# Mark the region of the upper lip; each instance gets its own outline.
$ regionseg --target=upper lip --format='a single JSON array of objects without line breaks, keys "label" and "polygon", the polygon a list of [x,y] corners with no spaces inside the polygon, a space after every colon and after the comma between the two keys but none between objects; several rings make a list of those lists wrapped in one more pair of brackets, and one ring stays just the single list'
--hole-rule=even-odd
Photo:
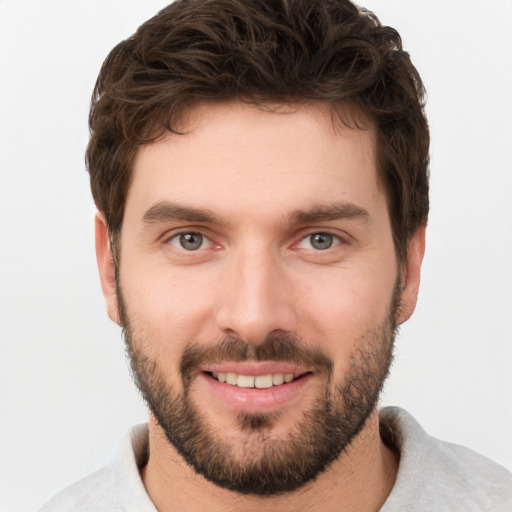
[{"label": "upper lip", "polygon": [[275,374],[293,374],[295,378],[310,371],[310,370],[293,363],[268,361],[268,362],[245,361],[243,362],[229,362],[215,363],[205,365],[200,369],[204,372],[229,373],[234,373],[239,375],[256,376]]}]

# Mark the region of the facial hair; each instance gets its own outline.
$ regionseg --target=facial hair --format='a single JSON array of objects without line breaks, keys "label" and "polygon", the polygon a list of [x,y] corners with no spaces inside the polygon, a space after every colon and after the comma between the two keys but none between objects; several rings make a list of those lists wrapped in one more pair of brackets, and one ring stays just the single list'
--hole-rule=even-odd
[{"label": "facial hair", "polygon": [[[177,392],[166,380],[158,360],[150,355],[144,348],[151,344],[151,340],[137,338],[137,334],[131,323],[119,283],[117,289],[119,312],[134,380],[150,410],[173,447],[196,472],[220,487],[245,495],[271,496],[293,491],[300,488],[326,470],[332,462],[339,458],[363,428],[369,416],[375,409],[392,361],[400,287],[397,281],[387,316],[379,326],[369,329],[357,340],[346,372],[333,385],[333,362],[322,348],[305,342],[290,332],[274,331],[259,345],[251,345],[238,338],[226,338],[214,344],[193,343],[184,350],[180,363],[180,374],[183,392]],[[256,414],[240,412],[237,417],[240,434],[236,444],[226,439],[222,432],[210,425],[194,402],[192,394],[194,379],[203,363],[232,362],[249,361],[285,361],[312,369],[315,376],[321,380],[323,389],[310,409],[304,411],[301,418],[289,431],[286,436],[277,439],[271,435],[272,426],[279,420],[280,412]]]}]

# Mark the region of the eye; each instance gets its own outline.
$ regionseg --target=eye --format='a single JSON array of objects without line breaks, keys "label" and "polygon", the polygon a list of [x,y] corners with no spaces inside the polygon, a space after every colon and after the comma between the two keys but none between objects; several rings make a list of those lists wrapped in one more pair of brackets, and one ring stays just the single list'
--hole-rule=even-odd
[{"label": "eye", "polygon": [[340,239],[336,236],[329,233],[314,233],[307,236],[300,241],[299,247],[303,249],[312,249],[320,251],[326,250],[341,243]]},{"label": "eye", "polygon": [[200,249],[204,249],[210,246],[211,242],[206,237],[199,233],[193,232],[186,232],[184,233],[180,233],[174,236],[169,239],[169,243],[173,246],[188,251],[195,251]]}]

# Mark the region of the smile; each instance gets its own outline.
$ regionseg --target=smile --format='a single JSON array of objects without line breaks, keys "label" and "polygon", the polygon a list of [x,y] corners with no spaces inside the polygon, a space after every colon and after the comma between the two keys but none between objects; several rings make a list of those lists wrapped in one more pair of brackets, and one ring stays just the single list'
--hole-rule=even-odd
[{"label": "smile", "polygon": [[293,374],[288,374],[281,373],[253,376],[233,373],[213,372],[212,371],[211,376],[220,382],[243,388],[248,388],[267,389],[275,386],[279,386],[283,384],[292,382],[295,378]]},{"label": "smile", "polygon": [[310,387],[315,380],[314,372],[308,368],[301,367],[292,363],[276,362],[240,362],[234,363],[224,362],[202,368],[198,375],[198,382],[201,387],[200,394],[213,404],[220,402],[230,410],[237,412],[256,413],[264,413],[273,411],[290,405],[297,401],[304,391]]}]

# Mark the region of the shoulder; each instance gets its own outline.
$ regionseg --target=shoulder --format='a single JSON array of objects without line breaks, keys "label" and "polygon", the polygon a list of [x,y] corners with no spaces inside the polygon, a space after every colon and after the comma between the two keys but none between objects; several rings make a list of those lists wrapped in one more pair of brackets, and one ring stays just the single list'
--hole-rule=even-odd
[{"label": "shoulder", "polygon": [[106,467],[75,483],[62,491],[50,501],[47,505],[42,508],[40,512],[67,512],[71,510],[76,511],[119,511],[123,510],[117,501],[115,489],[114,474],[109,467]]},{"label": "shoulder", "polygon": [[497,512],[512,511],[512,474],[504,468],[470,449],[462,446],[441,441],[428,435],[410,414],[401,409],[393,407],[381,410],[381,434],[385,442],[400,453],[399,470],[394,488],[382,510],[457,510],[479,511],[490,510]]},{"label": "shoulder", "polygon": [[119,512],[123,511],[152,512],[157,512],[147,494],[139,472],[147,457],[148,441],[147,425],[137,425],[125,437],[115,458],[109,465],[70,486],[61,492],[42,508],[40,512],[68,512],[72,510],[78,512]]}]

